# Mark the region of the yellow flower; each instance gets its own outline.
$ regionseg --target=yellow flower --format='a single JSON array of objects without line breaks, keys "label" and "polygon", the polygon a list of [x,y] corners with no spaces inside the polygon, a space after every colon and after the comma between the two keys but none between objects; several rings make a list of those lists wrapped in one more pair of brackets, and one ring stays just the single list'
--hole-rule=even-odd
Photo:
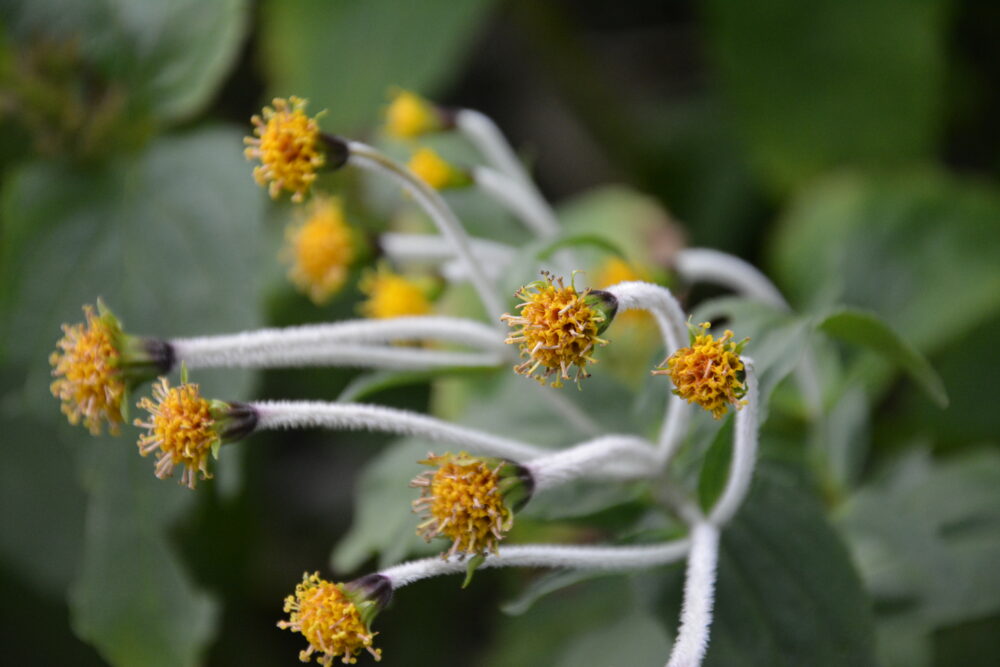
[{"label": "yellow flower", "polygon": [[647,280],[648,278],[633,265],[620,257],[614,256],[605,261],[598,269],[596,273],[597,277],[593,283],[603,289],[621,282]]},{"label": "yellow flower", "polygon": [[101,435],[103,422],[107,422],[109,431],[116,436],[120,431],[120,425],[123,421],[122,404],[126,391],[126,383],[120,371],[120,347],[121,331],[113,317],[98,316],[89,304],[83,307],[86,319],[86,324],[62,325],[64,336],[57,342],[57,350],[50,355],[50,363],[53,367],[52,375],[58,378],[51,385],[52,394],[62,401],[61,409],[73,426],[82,421],[93,435]]},{"label": "yellow flower", "polygon": [[711,412],[717,420],[725,415],[729,405],[739,408],[746,390],[743,377],[744,365],[739,356],[748,339],[738,342],[732,342],[733,332],[728,329],[717,341],[708,331],[711,325],[707,322],[692,328],[690,346],[678,350],[653,371],[653,375],[669,375],[675,386],[674,393],[691,403],[696,403]]},{"label": "yellow flower", "polygon": [[530,475],[522,466],[501,459],[473,457],[463,451],[458,456],[447,453],[441,456],[431,455],[419,463],[437,467],[437,471],[429,471],[418,475],[410,484],[421,489],[421,497],[413,502],[414,511],[425,513],[417,532],[428,541],[437,536],[447,537],[452,543],[450,549],[441,556],[466,555],[477,555],[496,552],[498,544],[513,525],[513,512],[529,499],[532,487]]},{"label": "yellow flower", "polygon": [[355,255],[353,236],[344,216],[340,200],[334,198],[318,197],[313,200],[309,216],[303,223],[290,226],[286,234],[287,245],[283,254],[292,264],[288,274],[293,283],[317,305],[327,302],[344,284]]},{"label": "yellow flower", "polygon": [[289,614],[289,619],[277,622],[278,627],[302,634],[309,643],[309,647],[299,653],[300,662],[309,662],[313,655],[319,664],[330,667],[335,658],[341,658],[342,664],[353,664],[357,662],[355,655],[366,649],[377,661],[381,659],[381,650],[371,648],[373,640],[377,634],[370,630],[370,622],[381,606],[377,600],[368,599],[362,590],[352,590],[348,584],[330,582],[321,578],[318,573],[304,573],[302,582],[297,585],[294,594],[285,599],[284,612]]},{"label": "yellow flower", "polygon": [[393,98],[386,109],[385,118],[386,122],[385,127],[387,134],[399,138],[412,138],[424,134],[438,131],[444,128],[441,116],[437,109],[428,101],[412,92],[400,89],[393,92]]},{"label": "yellow flower", "polygon": [[308,117],[304,111],[307,101],[293,96],[287,100],[280,98],[273,99],[273,107],[263,107],[263,117],[255,114],[251,120],[255,127],[254,131],[255,137],[246,137],[244,141],[247,146],[244,153],[248,159],[258,159],[262,163],[254,169],[253,175],[259,185],[266,186],[271,197],[277,199],[283,189],[292,192],[292,201],[300,203],[316,178],[317,171],[327,162],[316,117]]},{"label": "yellow flower", "polygon": [[438,190],[447,188],[462,187],[471,183],[471,179],[467,173],[460,170],[444,160],[440,155],[430,148],[424,147],[417,151],[411,158],[408,165],[411,171],[431,187]]},{"label": "yellow flower", "polygon": [[141,436],[137,444],[142,457],[159,450],[154,474],[162,480],[171,476],[175,466],[182,465],[184,469],[180,482],[194,490],[199,475],[202,480],[213,477],[208,470],[208,456],[221,442],[212,403],[200,396],[198,384],[187,383],[184,377],[181,385],[171,388],[166,378],[161,377],[153,388],[155,403],[145,396],[136,405],[150,413],[149,421],[135,420],[135,425],[148,429],[148,433]]},{"label": "yellow flower", "polygon": [[360,305],[360,311],[365,317],[378,319],[429,314],[432,307],[424,291],[418,284],[390,270],[387,265],[383,264],[375,270],[367,270],[359,283],[359,289],[369,298]]},{"label": "yellow flower", "polygon": [[[574,379],[578,382],[588,376],[586,365],[597,361],[591,356],[595,346],[608,344],[599,337],[614,316],[617,305],[610,294],[589,290],[579,294],[573,285],[565,286],[561,278],[554,281],[550,274],[542,273],[546,277],[521,288],[514,294],[525,302],[518,305],[521,310],[519,315],[504,314],[501,318],[512,327],[519,325],[520,329],[504,341],[509,344],[519,343],[522,357],[527,357],[526,361],[514,367],[516,373],[531,377],[540,369],[545,369],[535,378],[543,384],[553,375],[557,375],[552,387],[561,387],[564,380]],[[575,379],[570,377],[569,368],[576,365]]]}]

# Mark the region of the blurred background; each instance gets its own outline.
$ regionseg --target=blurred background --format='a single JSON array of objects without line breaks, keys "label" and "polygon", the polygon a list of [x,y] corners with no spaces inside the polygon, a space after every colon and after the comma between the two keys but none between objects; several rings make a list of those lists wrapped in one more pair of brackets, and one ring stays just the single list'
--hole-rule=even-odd
[{"label": "blurred background", "polygon": [[[132,437],[94,439],[66,424],[48,390],[49,356],[61,323],[81,320],[80,306],[103,295],[132,332],[174,337],[354,317],[359,294],[352,286],[328,306],[316,307],[288,284],[276,255],[290,206],[271,202],[253,182],[241,148],[251,115],[274,96],[306,96],[326,131],[376,142],[389,87],[406,87],[445,105],[477,109],[491,116],[523,155],[546,195],[557,205],[602,191],[609,231],[643,214],[688,244],[730,251],[761,267],[801,310],[830,298],[874,310],[935,363],[952,401],[939,411],[907,383],[884,381],[862,401],[851,438],[863,444],[848,489],[884,513],[885,527],[913,519],[882,562],[890,576],[863,574],[879,662],[902,665],[1000,665],[1000,467],[996,447],[1000,421],[992,391],[1000,364],[1000,132],[1000,4],[973,0],[824,0],[599,2],[590,0],[169,0],[0,0],[0,509],[0,638],[7,664],[229,665],[295,663],[302,638],[275,629],[282,601],[304,570],[330,571],[331,549],[352,529],[356,546],[333,557],[349,579],[377,563],[352,526],[358,486],[378,484],[377,472],[358,475],[388,439],[365,434],[298,433],[256,437],[223,457],[216,480],[193,493],[152,478],[150,461],[134,456]],[[375,623],[386,664],[535,665],[615,662],[616,641],[645,643],[654,664],[666,657],[669,633],[633,622],[618,578],[566,589],[518,617],[497,610],[522,590],[531,573],[483,573],[465,592],[450,578],[408,588]],[[226,398],[336,398],[353,377],[350,371],[204,373],[205,389]],[[757,627],[750,664],[861,664],[783,644],[781,625]],[[378,402],[425,410],[432,396],[426,384],[383,391]],[[385,228],[383,213],[357,196],[347,207],[370,231]],[[850,503],[825,499],[831,524],[850,534]],[[544,539],[581,535],[579,525],[554,526],[539,533]],[[916,497],[964,508],[942,515],[913,502]],[[359,185],[348,174],[335,185],[348,194]]]}]

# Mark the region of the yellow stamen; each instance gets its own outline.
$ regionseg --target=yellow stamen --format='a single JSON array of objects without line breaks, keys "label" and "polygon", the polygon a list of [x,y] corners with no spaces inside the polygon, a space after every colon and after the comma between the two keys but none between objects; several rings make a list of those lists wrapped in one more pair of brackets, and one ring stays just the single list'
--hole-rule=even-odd
[{"label": "yellow stamen", "polygon": [[716,419],[724,417],[730,404],[737,409],[743,404],[742,398],[747,390],[743,380],[744,365],[739,355],[746,340],[736,344],[732,341],[733,332],[728,330],[717,340],[708,332],[711,323],[702,323],[693,337],[692,345],[678,350],[653,371],[653,375],[669,375],[675,386],[674,393],[691,403],[696,403],[712,413]]},{"label": "yellow stamen", "polygon": [[318,197],[313,200],[310,215],[303,223],[290,226],[286,234],[286,247],[283,255],[292,262],[288,275],[295,285],[319,306],[325,303],[342,288],[348,276],[349,268],[356,255],[351,230],[344,216],[340,201],[334,198]]},{"label": "yellow stamen", "polygon": [[304,112],[306,101],[294,96],[286,100],[278,97],[273,100],[273,107],[264,107],[262,116],[254,115],[251,120],[255,126],[254,137],[245,137],[244,142],[248,145],[244,152],[247,158],[260,160],[261,164],[254,169],[253,175],[259,185],[267,186],[271,198],[277,198],[284,189],[292,193],[292,201],[300,202],[308,192],[315,179],[318,171],[326,162],[321,143],[317,117],[309,117]]}]

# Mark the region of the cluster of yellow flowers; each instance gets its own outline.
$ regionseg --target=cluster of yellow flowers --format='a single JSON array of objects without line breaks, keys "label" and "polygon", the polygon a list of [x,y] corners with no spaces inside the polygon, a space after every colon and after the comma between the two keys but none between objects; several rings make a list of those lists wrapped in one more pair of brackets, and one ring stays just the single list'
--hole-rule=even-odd
[{"label": "cluster of yellow flowers", "polygon": [[[441,538],[450,544],[441,557],[480,559],[495,553],[513,525],[515,512],[530,498],[534,485],[528,468],[508,460],[459,454],[430,455],[420,463],[434,468],[411,481],[421,491],[412,508],[424,516],[416,531],[427,540]],[[120,432],[128,390],[173,367],[169,344],[126,336],[116,318],[99,302],[99,312],[84,306],[85,323],[63,326],[64,334],[51,358],[55,378],[51,388],[72,424],[81,423],[97,436],[106,424],[112,433]],[[596,350],[609,342],[601,337],[617,315],[618,300],[611,292],[586,288],[579,292],[573,283],[543,272],[544,277],[517,290],[517,313],[500,317],[514,330],[504,342],[517,346],[522,359],[513,370],[556,387],[588,377]],[[147,430],[137,441],[142,456],[156,452],[155,476],[170,477],[178,466],[183,469],[180,482],[193,490],[198,480],[210,479],[209,459],[224,442],[247,434],[239,404],[205,399],[183,369],[180,384],[172,387],[163,376],[154,385],[151,398],[141,398],[137,405],[150,415],[133,423]],[[387,601],[384,581],[332,583],[308,572],[284,605],[288,618],[277,625],[303,635],[309,645],[299,656],[329,667],[335,658],[353,664],[364,649],[378,661],[382,653],[374,648],[370,622]],[[275,198],[288,191],[294,203],[303,202],[314,188],[320,169],[332,163],[326,147],[336,142],[322,136],[317,118],[305,114],[306,101],[295,97],[276,100],[253,120],[255,136],[247,138],[246,156],[259,161],[253,176]],[[288,228],[285,252],[292,282],[316,304],[325,303],[345,285],[362,248],[339,199],[315,193],[303,217]],[[690,345],[677,350],[652,373],[671,377],[677,395],[704,408],[718,420],[732,407],[739,410],[747,390],[741,353],[746,341],[734,342],[731,330],[716,340],[705,323],[691,329]],[[417,280],[398,274],[384,261],[361,273],[359,288],[368,298],[359,308],[368,319],[426,315],[433,309],[427,292]],[[448,128],[448,116],[414,94],[400,90],[386,112],[388,134],[405,139]],[[425,148],[415,154],[410,168],[434,188],[468,184],[468,176]],[[641,276],[626,263],[618,259],[607,267],[605,279],[611,284],[634,280]]]}]

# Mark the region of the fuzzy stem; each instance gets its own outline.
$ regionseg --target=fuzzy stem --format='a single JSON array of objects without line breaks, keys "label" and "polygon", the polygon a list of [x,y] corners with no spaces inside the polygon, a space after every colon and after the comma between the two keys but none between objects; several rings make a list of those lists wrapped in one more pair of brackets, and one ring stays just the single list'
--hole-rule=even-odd
[{"label": "fuzzy stem", "polygon": [[[393,261],[403,263],[440,263],[457,258],[454,249],[443,236],[434,234],[419,234],[387,232],[379,236],[378,245]],[[504,268],[512,261],[517,251],[511,246],[491,240],[471,238],[470,245],[479,265],[493,265]]]},{"label": "fuzzy stem", "polygon": [[276,430],[296,428],[325,428],[349,430],[371,430],[420,437],[468,450],[473,453],[519,460],[527,460],[546,454],[546,450],[523,442],[456,425],[422,414],[374,405],[347,403],[329,403],[314,401],[262,401],[249,404],[257,411],[258,419],[256,429],[261,430]]},{"label": "fuzzy stem", "polygon": [[456,343],[503,353],[506,347],[496,329],[477,321],[453,317],[423,316],[394,318],[379,320],[352,320],[334,323],[263,329],[232,334],[174,339],[170,341],[177,361],[183,361],[191,368],[255,364],[274,365],[290,352],[310,351],[318,347],[332,348],[344,343],[369,347],[379,343],[426,340]]},{"label": "fuzzy stem", "polygon": [[[565,568],[613,572],[652,568],[675,562],[683,558],[689,547],[689,540],[683,539],[654,545],[632,546],[593,546],[535,545],[501,546],[497,554],[488,555],[479,568],[524,567]],[[383,570],[379,573],[389,579],[394,590],[423,579],[448,574],[464,574],[468,566],[467,562],[454,558],[431,557],[407,562]]]},{"label": "fuzzy stem", "polygon": [[455,113],[455,126],[482,154],[488,163],[501,172],[529,186],[534,187],[523,166],[504,136],[492,119],[478,111],[467,109],[461,109]]},{"label": "fuzzy stem", "polygon": [[[740,258],[716,250],[699,248],[679,250],[674,258],[674,268],[686,282],[704,281],[719,284],[747,297],[757,300],[784,312],[791,312],[791,307],[773,282],[754,266]],[[814,419],[820,416],[823,410],[822,388],[820,384],[816,361],[810,349],[806,348],[795,370],[796,378],[810,414]]]},{"label": "fuzzy stem", "polygon": [[[669,355],[681,347],[686,339],[686,318],[680,305],[667,288],[645,282],[631,281],[616,284],[605,289],[618,299],[619,312],[636,309],[650,311],[660,328],[666,355]],[[661,467],[667,465],[672,459],[680,445],[690,419],[691,407],[676,395],[670,394],[667,400],[666,416],[663,422],[658,440],[657,449]]]},{"label": "fuzzy stem", "polygon": [[475,167],[472,172],[473,180],[482,191],[521,220],[537,237],[545,239],[557,236],[560,230],[558,221],[549,205],[541,199],[534,188],[525,187],[521,179],[516,179],[498,170],[488,167]]},{"label": "fuzzy stem", "polygon": [[654,449],[648,441],[639,437],[626,435],[609,435],[531,460],[526,466],[532,474],[536,492],[544,490],[579,478],[632,479],[654,476],[659,473]]},{"label": "fuzzy stem", "polygon": [[715,525],[720,526],[728,522],[736,513],[749,490],[755,465],[758,445],[759,397],[758,383],[751,359],[743,357],[747,390],[745,396],[746,404],[737,411],[735,421],[733,447],[727,483],[720,498],[709,514],[709,521]]},{"label": "fuzzy stem", "polygon": [[504,311],[494,288],[474,257],[467,234],[449,207],[437,192],[403,165],[387,157],[375,149],[360,142],[348,141],[348,149],[350,153],[349,162],[359,168],[388,176],[399,183],[425,211],[454,248],[457,256],[463,263],[470,280],[490,317],[496,321]]},{"label": "fuzzy stem", "polygon": [[692,527],[690,552],[688,556],[688,562],[679,630],[666,667],[699,667],[707,650],[712,619],[719,544],[719,531],[714,525],[700,522]]}]

